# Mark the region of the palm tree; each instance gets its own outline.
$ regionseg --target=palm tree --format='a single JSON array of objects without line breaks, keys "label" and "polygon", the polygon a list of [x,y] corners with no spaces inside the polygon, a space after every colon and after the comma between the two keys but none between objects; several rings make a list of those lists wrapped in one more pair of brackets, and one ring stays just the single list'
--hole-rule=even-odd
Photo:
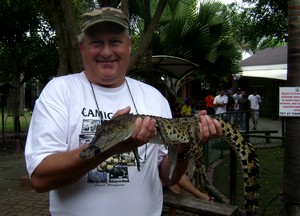
[{"label": "palm tree", "polygon": [[[191,7],[195,1],[190,0],[188,4],[178,4],[168,8],[170,17],[168,22],[157,30],[155,37],[153,40],[153,55],[160,54],[172,55],[184,58],[199,65],[198,76],[210,83],[216,83],[216,79],[221,82],[226,78],[228,74],[237,73],[239,70],[238,64],[241,59],[241,53],[239,50],[238,45],[233,39],[230,34],[230,26],[226,16],[222,15],[224,5],[219,2],[209,1],[201,2],[199,11],[197,11]],[[161,18],[167,18],[164,13]],[[180,10],[180,14],[175,13]]]},{"label": "palm tree", "polygon": [[[285,205],[284,206],[284,215],[295,216],[300,214],[300,187],[299,183],[300,175],[300,147],[299,143],[300,137],[300,119],[296,117],[292,118],[286,118],[286,137],[284,149],[284,164],[283,189]],[[300,85],[300,73],[299,69],[300,65],[300,57],[299,52],[300,40],[298,32],[300,31],[300,25],[298,21],[300,17],[299,12],[300,0],[289,0],[288,28],[288,75],[287,86],[291,87],[295,87]]]}]

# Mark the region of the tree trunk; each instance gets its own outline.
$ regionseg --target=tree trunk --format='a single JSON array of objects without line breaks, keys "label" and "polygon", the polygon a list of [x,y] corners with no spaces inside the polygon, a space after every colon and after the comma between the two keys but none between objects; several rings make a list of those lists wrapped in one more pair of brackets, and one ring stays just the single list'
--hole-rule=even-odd
[{"label": "tree trunk", "polygon": [[46,13],[49,17],[53,27],[56,33],[56,41],[58,46],[59,52],[59,67],[57,76],[78,72],[82,70],[82,61],[78,43],[77,38],[79,31],[77,24],[76,18],[74,12],[72,2],[69,0],[60,1],[54,0],[44,0],[45,10]]},{"label": "tree trunk", "polygon": [[168,0],[160,0],[156,9],[155,13],[150,22],[146,32],[145,33],[142,41],[140,46],[139,47],[131,57],[130,68],[134,66],[139,59],[140,58],[143,56],[149,46],[150,46],[153,35],[164,9],[166,5]]},{"label": "tree trunk", "polygon": [[[300,137],[300,119],[296,117],[286,118],[286,137],[284,149],[284,165],[283,188],[285,205],[283,211],[284,215],[293,216],[300,215],[300,147],[299,143]],[[292,87],[300,86],[300,70],[299,72],[300,64],[300,15],[300,0],[289,0],[288,15],[288,77],[287,86]]]},{"label": "tree trunk", "polygon": [[72,2],[69,0],[63,0],[65,1],[60,1],[63,15],[65,20],[67,32],[66,33],[68,37],[67,41],[69,46],[68,53],[69,60],[71,69],[73,73],[76,73],[82,71],[83,65],[81,55],[79,48],[79,44],[77,38],[79,31],[77,24],[76,18],[73,7]]},{"label": "tree trunk", "polygon": [[[147,48],[145,53],[146,61],[144,74],[145,82],[151,85],[153,85],[153,71],[152,54],[152,47],[149,43],[149,45]],[[149,26],[151,19],[150,2],[151,4],[150,0],[144,0],[145,4],[145,9],[146,11],[144,19],[144,32],[146,32]],[[152,39],[152,36],[151,37]]]},{"label": "tree trunk", "polygon": [[124,14],[128,17],[129,17],[129,2],[128,1],[130,0],[122,0],[121,3],[121,8]]},{"label": "tree trunk", "polygon": [[44,0],[43,3],[45,10],[45,12],[51,22],[52,25],[55,30],[56,38],[56,42],[58,47],[59,53],[59,67],[57,73],[58,76],[60,76],[68,73],[68,55],[67,48],[65,40],[65,31],[63,26],[64,24],[62,17],[60,15],[60,10],[58,7],[59,3],[58,5],[55,0]]}]

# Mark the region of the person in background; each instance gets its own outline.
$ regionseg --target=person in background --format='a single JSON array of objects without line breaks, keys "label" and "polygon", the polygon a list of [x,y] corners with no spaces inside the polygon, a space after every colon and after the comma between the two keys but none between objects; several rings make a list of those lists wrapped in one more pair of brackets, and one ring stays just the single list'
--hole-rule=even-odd
[{"label": "person in background", "polygon": [[257,90],[254,90],[253,93],[248,96],[249,101],[250,99],[251,109],[251,116],[253,127],[252,125],[252,130],[256,130],[259,118],[259,113],[260,105],[261,101],[262,103],[261,96],[257,94]]},{"label": "person in background", "polygon": [[241,126],[241,130],[242,132],[246,132],[247,124],[248,124],[247,119],[247,115],[249,114],[250,110],[250,102],[247,96],[247,95],[246,91],[241,91],[241,98],[239,99],[238,100],[235,106],[239,106]]},{"label": "person in background", "polygon": [[228,89],[226,92],[226,96],[228,97],[228,103],[226,105],[226,109],[227,111],[225,120],[231,123],[232,114],[234,111],[235,101],[233,97],[232,98],[231,93]]},{"label": "person in background", "polygon": [[188,99],[186,99],[185,103],[182,107],[181,112],[183,117],[188,117],[192,116],[192,101],[189,97]]},{"label": "person in background", "polygon": [[238,101],[239,98],[240,100],[241,96],[241,90],[239,87],[236,92],[232,95],[234,96],[232,96],[235,101],[234,111],[233,120],[233,125],[237,127],[239,126],[240,119],[238,118],[240,117],[239,112],[239,105],[236,105]]},{"label": "person in background", "polygon": [[216,110],[215,114],[217,115],[221,115],[224,118],[223,114],[225,114],[227,110],[226,111],[226,106],[228,102],[228,98],[225,94],[225,92],[223,88],[221,90],[220,88],[219,94],[220,95],[218,95],[214,98],[214,102],[213,103]]},{"label": "person in background", "polygon": [[172,110],[172,114],[173,118],[178,118],[182,117],[180,106],[178,102],[176,102],[173,107]]},{"label": "person in background", "polygon": [[208,115],[213,115],[215,114],[215,110],[213,102],[214,102],[214,96],[212,95],[212,91],[208,91],[208,95],[206,96],[204,101],[205,103],[206,110]]},{"label": "person in background", "polygon": [[[163,201],[162,187],[160,175],[170,171],[163,169],[165,163],[169,163],[167,159],[167,149],[162,145],[155,144],[150,141],[156,134],[156,120],[150,117],[136,119],[133,132],[128,139],[89,159],[80,158],[80,153],[87,147],[86,142],[92,139],[96,131],[97,125],[116,116],[129,113],[136,114],[154,115],[168,118],[172,117],[168,102],[159,91],[148,85],[136,80],[126,77],[130,60],[132,45],[128,18],[121,10],[113,8],[102,8],[83,14],[82,31],[78,37],[84,66],[84,72],[54,78],[46,85],[36,102],[32,116],[26,142],[25,153],[26,165],[34,190],[38,192],[50,192],[50,202],[49,209],[51,216],[66,215],[79,216],[118,215],[129,216],[136,215],[161,216]],[[200,137],[202,142],[221,134],[222,130],[220,123],[206,115],[206,112],[199,112]],[[132,152],[138,148],[138,153],[141,158],[141,168],[139,173]],[[177,154],[185,154],[190,150],[189,145],[177,145]],[[186,168],[188,161],[184,158],[176,163]]]},{"label": "person in background", "polygon": [[[177,184],[172,185],[168,185],[169,177],[164,175],[161,175],[162,184],[164,185],[165,189],[165,190],[169,190],[173,192],[173,193],[180,194],[184,192],[185,191],[191,194],[198,199],[206,201],[210,201],[212,202],[214,201],[214,197],[212,197],[204,193],[203,193],[194,186],[191,182],[187,175],[182,175]],[[170,207],[169,209],[168,216],[176,216],[176,208],[174,208]],[[169,166],[166,168],[164,169],[170,170],[170,164],[164,163],[164,166]],[[165,158],[169,158],[168,154]]]},{"label": "person in background", "polygon": [[192,116],[195,116],[197,113],[196,108],[196,104],[194,100],[192,100],[191,105],[192,112]]}]

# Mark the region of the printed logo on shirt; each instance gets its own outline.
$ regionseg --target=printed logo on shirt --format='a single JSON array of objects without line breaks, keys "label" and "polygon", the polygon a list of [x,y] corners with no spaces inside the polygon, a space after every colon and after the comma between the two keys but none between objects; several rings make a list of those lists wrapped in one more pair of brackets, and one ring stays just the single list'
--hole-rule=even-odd
[{"label": "printed logo on shirt", "polygon": [[[94,169],[90,171],[87,176],[87,183],[95,183],[100,186],[124,186],[124,183],[131,181],[129,177],[128,167],[133,166],[137,166],[135,158],[133,152],[126,153],[114,155],[108,158],[100,164]],[[83,118],[81,134],[79,136],[79,140],[80,146],[87,144],[92,140],[95,134],[97,127],[100,123],[100,119],[104,119],[103,118],[99,118],[99,112],[84,108],[82,111]],[[104,118],[107,120],[109,120],[113,115],[113,113],[100,112],[100,116],[105,116],[110,118]],[[145,163],[146,158],[140,160],[140,164]]]}]

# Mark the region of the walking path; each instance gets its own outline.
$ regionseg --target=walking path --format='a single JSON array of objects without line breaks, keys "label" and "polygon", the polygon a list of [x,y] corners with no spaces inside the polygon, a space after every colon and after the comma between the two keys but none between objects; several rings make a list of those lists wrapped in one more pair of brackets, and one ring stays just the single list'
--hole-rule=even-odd
[{"label": "walking path", "polygon": [[[32,189],[28,188],[28,182],[26,178],[23,177],[27,175],[24,158],[22,154],[15,154],[13,146],[4,145],[0,143],[0,216],[46,216],[50,215],[48,211],[48,193],[44,193],[40,194],[33,191]],[[261,119],[258,126],[258,130],[276,129],[280,132],[276,136],[281,136],[281,120]],[[250,140],[255,147],[265,147],[277,145],[281,145],[281,140],[277,140],[271,139],[271,144],[266,144],[264,138],[251,138]],[[221,163],[218,159],[215,164],[214,162],[208,170],[208,175],[209,181],[212,181],[214,168],[216,167],[217,163]],[[178,211],[177,215],[194,215]],[[164,208],[163,215],[167,215],[168,209]]]}]

